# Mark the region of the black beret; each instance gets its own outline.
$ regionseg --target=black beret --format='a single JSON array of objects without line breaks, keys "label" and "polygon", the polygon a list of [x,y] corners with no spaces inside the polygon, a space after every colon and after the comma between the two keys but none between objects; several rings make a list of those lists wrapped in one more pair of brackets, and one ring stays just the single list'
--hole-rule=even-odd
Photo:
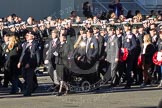
[{"label": "black beret", "polygon": [[133,29],[138,29],[138,26],[137,25],[133,25],[132,28]]},{"label": "black beret", "polygon": [[88,31],[87,32],[93,33],[93,29],[92,28],[88,28]]},{"label": "black beret", "polygon": [[28,28],[27,31],[28,35],[29,34],[35,35],[35,32],[30,28]]},{"label": "black beret", "polygon": [[122,27],[120,26],[116,26],[116,30],[122,30]]},{"label": "black beret", "polygon": [[110,31],[115,30],[115,26],[111,25],[110,26],[110,30],[109,28]]},{"label": "black beret", "polygon": [[130,23],[126,23],[126,24],[123,25],[129,27],[132,25]]}]

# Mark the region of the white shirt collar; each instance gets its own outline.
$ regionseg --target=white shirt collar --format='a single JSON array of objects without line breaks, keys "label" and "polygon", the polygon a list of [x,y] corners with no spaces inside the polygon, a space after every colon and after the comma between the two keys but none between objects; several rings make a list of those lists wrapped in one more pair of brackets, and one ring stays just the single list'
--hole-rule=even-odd
[{"label": "white shirt collar", "polygon": [[57,38],[53,39],[53,41],[55,42],[59,39]]}]

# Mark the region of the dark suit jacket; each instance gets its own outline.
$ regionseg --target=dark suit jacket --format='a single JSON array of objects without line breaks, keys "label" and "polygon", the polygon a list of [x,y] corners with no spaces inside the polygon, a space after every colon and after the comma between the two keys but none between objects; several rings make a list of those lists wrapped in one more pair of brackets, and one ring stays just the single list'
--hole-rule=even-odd
[{"label": "dark suit jacket", "polygon": [[38,43],[37,42],[33,40],[31,46],[26,47],[28,46],[26,45],[29,43],[25,42],[23,46],[23,50],[20,58],[19,61],[22,65],[23,67],[27,64],[31,65],[30,66],[30,68],[35,68],[39,65],[40,61],[40,56],[38,47]]},{"label": "dark suit jacket", "polygon": [[98,45],[97,39],[96,38],[92,36],[90,41],[87,47],[87,51],[86,55],[89,60],[96,59],[94,58],[98,57],[99,50]]},{"label": "dark suit jacket", "polygon": [[48,52],[46,58],[46,60],[48,60],[50,64],[54,65],[55,63],[55,57],[53,53],[55,52],[57,48],[59,43],[60,43],[59,39],[58,38],[55,44],[57,45],[53,46],[53,41],[52,39],[49,43],[49,47]]},{"label": "dark suit jacket", "polygon": [[59,43],[57,48],[56,51],[58,54],[59,55],[55,57],[55,62],[57,66],[57,64],[60,65],[68,66],[68,58],[69,50],[69,46],[66,42],[62,44],[60,43]]},{"label": "dark suit jacket", "polygon": [[133,54],[135,49],[137,45],[136,38],[134,34],[130,33],[130,37],[129,37],[125,34],[124,40],[123,43],[123,47],[128,49],[130,55]]},{"label": "dark suit jacket", "polygon": [[[152,59],[153,55],[155,52],[155,48],[153,44],[149,44],[149,46],[148,44],[145,50],[145,54],[142,54],[143,58],[143,64],[152,64],[153,63]],[[142,46],[142,50],[143,52],[143,48]]]},{"label": "dark suit jacket", "polygon": [[138,38],[140,42],[140,46],[141,45],[143,44],[143,40],[144,34],[138,34]]},{"label": "dark suit jacket", "polygon": [[2,60],[3,56],[2,55],[3,51],[1,45],[0,46],[0,68],[2,66],[3,62]]},{"label": "dark suit jacket", "polygon": [[121,36],[116,38],[118,38],[118,44],[119,48],[122,48],[122,44],[124,39],[124,37],[121,33]]},{"label": "dark suit jacket", "polygon": [[162,39],[159,38],[157,43],[158,51],[161,51],[162,49]]},{"label": "dark suit jacket", "polygon": [[21,52],[21,50],[18,45],[17,43],[13,48],[14,49],[9,50],[7,60],[6,58],[5,66],[6,70],[8,70],[10,74],[11,75],[18,74],[18,70],[17,65],[18,64]]},{"label": "dark suit jacket", "polygon": [[104,54],[104,49],[105,51],[104,44],[104,37],[103,37],[99,35],[97,40],[98,42],[98,48],[99,52],[98,55],[99,53],[99,58],[103,56]]}]

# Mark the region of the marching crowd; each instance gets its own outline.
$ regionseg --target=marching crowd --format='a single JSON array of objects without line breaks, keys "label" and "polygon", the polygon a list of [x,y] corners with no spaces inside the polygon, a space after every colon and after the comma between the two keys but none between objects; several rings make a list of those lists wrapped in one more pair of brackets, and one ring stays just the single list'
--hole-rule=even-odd
[{"label": "marching crowd", "polygon": [[[113,11],[109,12],[108,17],[98,16],[92,16],[83,21],[77,16],[75,11],[72,11],[70,17],[66,19],[54,19],[50,16],[43,20],[37,21],[32,17],[29,17],[25,23],[21,18],[14,14],[0,19],[0,66],[1,70],[4,74],[4,78],[0,77],[1,82],[3,78],[2,87],[8,87],[8,84],[11,83],[11,94],[14,94],[21,90],[24,96],[30,96],[34,92],[38,85],[37,78],[34,71],[39,66],[45,64],[48,68],[48,72],[55,85],[59,85],[59,90],[57,95],[59,96],[63,94],[65,95],[69,92],[69,87],[67,83],[69,79],[68,60],[73,53],[76,62],[80,64],[80,67],[86,69],[87,64],[91,64],[95,61],[99,61],[98,71],[99,75],[97,76],[103,75],[107,72],[111,72],[111,82],[110,87],[114,87],[121,84],[122,82],[126,82],[125,87],[123,88],[130,89],[134,83],[143,87],[149,84],[158,84],[158,87],[162,87],[162,43],[162,23],[160,22],[162,18],[161,14],[153,14],[146,16],[143,15],[137,10],[136,15],[127,17],[123,15],[117,16]],[[24,78],[23,84],[19,79],[20,75]],[[158,63],[154,63],[153,57],[155,58]],[[65,88],[65,93],[61,92],[63,88]],[[79,27],[79,31],[76,30],[77,27]],[[154,55],[156,51],[158,55]]]}]

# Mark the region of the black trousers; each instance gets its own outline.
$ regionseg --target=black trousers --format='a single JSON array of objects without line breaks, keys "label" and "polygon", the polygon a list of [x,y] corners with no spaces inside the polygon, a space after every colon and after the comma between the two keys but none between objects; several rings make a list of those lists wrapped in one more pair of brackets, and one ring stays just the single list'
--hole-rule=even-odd
[{"label": "black trousers", "polygon": [[128,57],[126,61],[126,80],[127,82],[126,86],[131,86],[132,82],[131,72],[133,68],[134,58],[134,56],[132,55],[128,55]]},{"label": "black trousers", "polygon": [[20,80],[19,79],[19,74],[15,73],[15,74],[11,76],[9,81],[12,83],[12,87],[11,85],[12,89],[11,87],[11,93],[16,93],[18,91],[18,87],[22,90],[23,90],[23,86]]},{"label": "black trousers", "polygon": [[31,95],[31,94],[33,91],[36,85],[37,86],[38,85],[36,76],[34,72],[35,68],[29,68],[27,69],[23,69],[23,77],[25,81],[24,84],[24,95]]},{"label": "black trousers", "polygon": [[10,74],[6,69],[4,72],[4,81],[3,85],[6,87],[8,87],[9,82],[10,78]]}]

